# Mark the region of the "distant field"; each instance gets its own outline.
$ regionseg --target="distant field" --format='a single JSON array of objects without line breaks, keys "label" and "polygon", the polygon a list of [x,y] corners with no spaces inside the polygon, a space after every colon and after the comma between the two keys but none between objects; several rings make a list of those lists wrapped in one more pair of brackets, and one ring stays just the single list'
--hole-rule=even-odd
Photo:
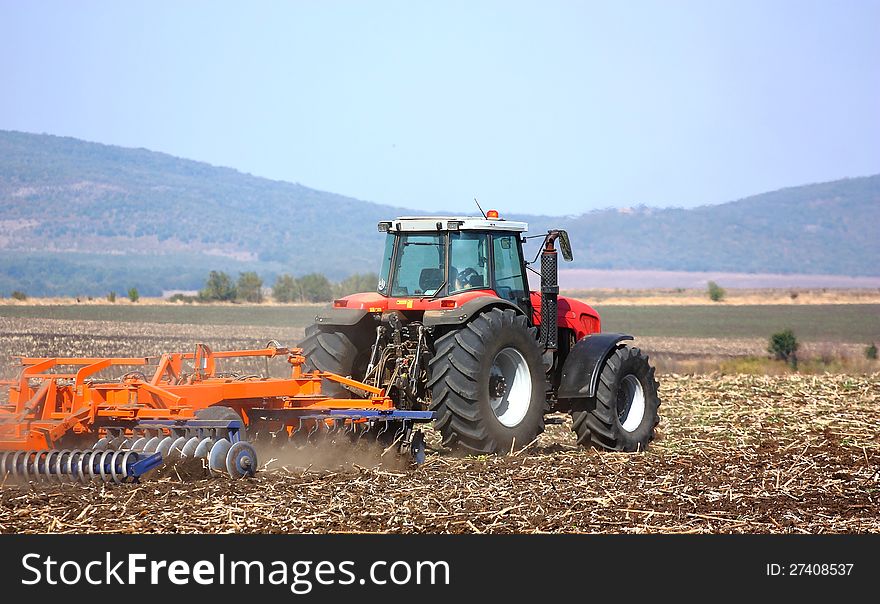
[{"label": "distant field", "polygon": [[249,325],[295,327],[303,327],[312,323],[319,307],[313,306],[290,306],[178,305],[173,304],[159,305],[80,305],[18,305],[0,306],[0,317],[17,318],[36,318],[72,320],[113,321],[143,323],[210,325]]},{"label": "distant field", "polygon": [[844,304],[839,305],[806,305],[802,306],[780,305],[736,306],[595,306],[603,320],[603,331],[626,331],[641,336],[666,336],[712,338],[741,338],[758,337],[763,338],[790,327],[799,339],[807,341],[860,342],[880,341],[880,304]]},{"label": "distant field", "polygon": [[[786,328],[792,328],[799,339],[806,341],[845,342],[861,343],[880,340],[880,304],[839,304],[835,305],[673,306],[595,306],[603,318],[603,329],[607,331],[623,331],[646,337],[741,338],[766,338],[771,334]],[[185,306],[175,305],[159,306],[113,305],[0,306],[0,317],[173,324],[262,326],[292,328],[301,328],[311,324],[318,308],[312,306]]]},{"label": "distant field", "polygon": [[617,288],[638,288],[642,289],[669,288],[690,288],[705,289],[707,281],[715,281],[725,287],[738,288],[880,288],[880,275],[855,277],[842,275],[804,274],[783,274],[644,270],[559,269],[559,284],[564,289]]}]

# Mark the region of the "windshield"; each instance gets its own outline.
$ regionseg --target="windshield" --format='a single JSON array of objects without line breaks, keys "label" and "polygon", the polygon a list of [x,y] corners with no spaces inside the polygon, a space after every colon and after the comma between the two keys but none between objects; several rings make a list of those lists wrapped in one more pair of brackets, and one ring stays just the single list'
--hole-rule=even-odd
[{"label": "windshield", "polygon": [[[399,239],[393,280],[390,293],[391,297],[406,296],[433,296],[445,283],[446,250],[444,235],[438,233],[434,234],[411,233],[397,235]],[[389,234],[389,241],[393,241],[394,235]]]}]

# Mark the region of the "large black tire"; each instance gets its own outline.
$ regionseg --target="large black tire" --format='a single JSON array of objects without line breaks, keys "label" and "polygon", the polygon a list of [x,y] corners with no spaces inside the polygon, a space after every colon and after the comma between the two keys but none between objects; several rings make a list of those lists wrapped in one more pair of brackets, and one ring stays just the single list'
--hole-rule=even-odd
[{"label": "large black tire", "polygon": [[[473,453],[508,453],[512,447],[524,447],[533,441],[544,429],[543,415],[547,409],[547,382],[542,357],[542,351],[536,339],[536,329],[528,325],[526,318],[512,310],[494,308],[479,315],[470,322],[441,336],[434,345],[436,353],[430,361],[431,408],[436,412],[435,425],[440,432],[444,446],[457,447]],[[493,366],[505,376],[504,382],[492,376]],[[518,381],[508,379],[508,374],[521,376]],[[490,397],[490,381],[495,395]]]},{"label": "large black tire", "polygon": [[647,356],[639,348],[620,346],[606,360],[601,372],[595,397],[573,401],[571,410],[572,428],[579,444],[612,451],[644,451],[655,435],[655,428],[659,421],[658,410],[660,403],[658,392],[659,385],[654,376],[654,369],[650,364]]},{"label": "large black tire", "polygon": [[[306,329],[305,338],[299,345],[306,359],[302,369],[306,371],[320,371],[331,372],[346,377],[350,376],[355,379],[362,379],[365,367],[358,367],[363,363],[364,351],[357,348],[351,333],[332,326],[313,325]],[[338,383],[328,380],[322,380],[322,393],[334,398],[355,398],[355,394]]]}]

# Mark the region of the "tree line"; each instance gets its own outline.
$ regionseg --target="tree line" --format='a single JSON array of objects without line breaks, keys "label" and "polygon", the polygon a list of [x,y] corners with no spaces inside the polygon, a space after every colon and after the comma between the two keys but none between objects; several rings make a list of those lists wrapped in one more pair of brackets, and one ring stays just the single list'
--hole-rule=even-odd
[{"label": "tree line", "polygon": [[[288,274],[279,275],[271,289],[271,296],[274,301],[283,303],[296,302],[310,302],[315,303],[326,302],[355,293],[375,291],[379,277],[376,273],[354,274],[339,282],[332,282],[322,273],[311,273],[298,277]],[[170,301],[201,302],[222,301],[260,303],[264,302],[266,289],[262,278],[255,272],[242,272],[236,281],[224,271],[211,271],[204,286],[195,297],[178,294],[171,297]]]}]

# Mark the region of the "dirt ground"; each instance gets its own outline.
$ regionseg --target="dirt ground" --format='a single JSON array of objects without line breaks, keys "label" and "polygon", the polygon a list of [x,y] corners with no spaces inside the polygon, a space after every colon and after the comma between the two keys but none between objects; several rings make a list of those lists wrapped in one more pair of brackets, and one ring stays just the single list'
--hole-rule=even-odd
[{"label": "dirt ground", "polygon": [[428,462],[416,468],[382,454],[377,447],[356,449],[324,445],[283,454],[273,451],[261,460],[267,468],[250,480],[200,478],[183,481],[170,470],[138,485],[4,485],[0,490],[0,533],[222,532],[569,533],[587,532],[634,533],[851,533],[880,531],[880,376],[662,376],[660,435],[645,454],[609,454],[575,447],[564,415],[536,443],[507,457],[459,457],[437,449],[437,436],[430,433]]}]

